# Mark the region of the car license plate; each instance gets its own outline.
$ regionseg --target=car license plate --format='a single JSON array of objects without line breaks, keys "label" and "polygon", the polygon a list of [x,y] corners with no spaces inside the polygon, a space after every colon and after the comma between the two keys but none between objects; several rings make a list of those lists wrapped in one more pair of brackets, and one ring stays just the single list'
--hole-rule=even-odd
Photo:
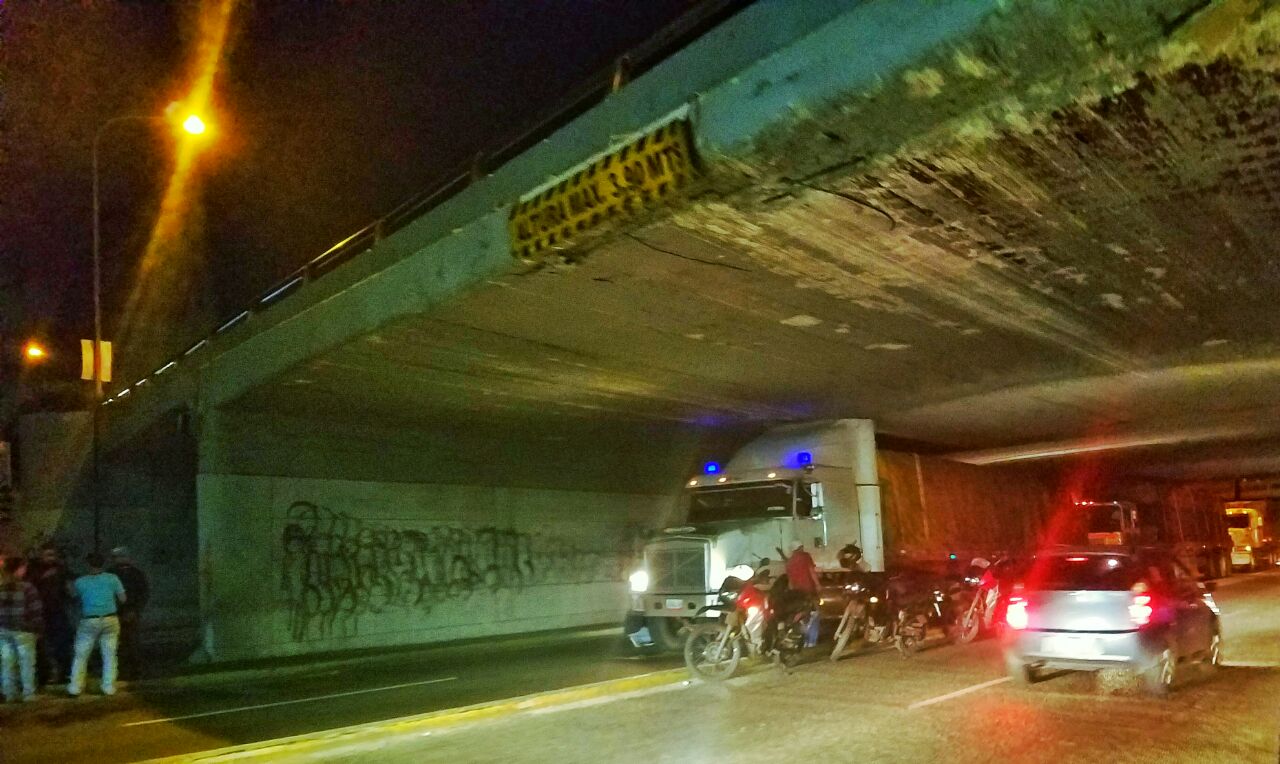
[{"label": "car license plate", "polygon": [[666,599],[665,604],[666,609],[673,610],[683,610],[685,604],[682,599]]},{"label": "car license plate", "polygon": [[1041,649],[1042,654],[1074,658],[1085,658],[1094,657],[1102,653],[1097,640],[1092,637],[1064,635],[1050,635],[1043,637]]}]

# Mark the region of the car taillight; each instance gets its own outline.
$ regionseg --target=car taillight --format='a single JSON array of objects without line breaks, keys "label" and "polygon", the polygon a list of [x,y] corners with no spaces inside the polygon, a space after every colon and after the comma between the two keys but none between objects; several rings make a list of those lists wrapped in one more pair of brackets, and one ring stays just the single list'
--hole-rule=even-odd
[{"label": "car taillight", "polygon": [[1011,628],[1017,630],[1022,630],[1028,627],[1028,615],[1027,602],[1020,597],[1012,597],[1009,601],[1007,606],[1005,618],[1006,624]]},{"label": "car taillight", "polygon": [[1152,598],[1149,594],[1142,593],[1133,595],[1133,599],[1128,609],[1131,620],[1135,625],[1140,627],[1149,624],[1153,613]]}]

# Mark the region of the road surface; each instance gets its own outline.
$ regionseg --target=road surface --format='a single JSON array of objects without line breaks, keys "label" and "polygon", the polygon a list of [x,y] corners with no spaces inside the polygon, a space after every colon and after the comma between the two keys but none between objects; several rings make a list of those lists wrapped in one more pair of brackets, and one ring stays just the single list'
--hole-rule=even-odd
[{"label": "road surface", "polygon": [[[1004,680],[998,649],[990,640],[967,646],[938,645],[906,661],[891,651],[873,651],[833,663],[818,659],[787,675],[768,669],[720,686],[695,685],[612,702],[515,717],[465,727],[339,760],[422,761],[596,762],[775,761],[781,756],[828,761],[1136,761],[1277,762],[1280,710],[1280,572],[1230,578],[1219,591],[1229,666],[1212,676],[1198,669],[1187,670],[1171,700],[1150,701],[1117,676],[1098,681],[1089,675],[1066,674],[1021,691]],[[170,755],[363,723],[663,669],[677,664],[674,658],[636,658],[621,648],[618,634],[597,632],[417,651],[310,669],[285,677],[170,684],[111,699],[47,700],[33,706],[9,706],[0,715],[2,761],[118,762]]]}]

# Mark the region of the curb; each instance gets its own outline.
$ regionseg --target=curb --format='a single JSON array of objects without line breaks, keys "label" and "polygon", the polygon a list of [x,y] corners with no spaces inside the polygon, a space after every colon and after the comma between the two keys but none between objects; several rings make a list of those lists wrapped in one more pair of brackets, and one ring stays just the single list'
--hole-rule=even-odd
[{"label": "curb", "polygon": [[181,762],[279,761],[285,757],[322,757],[360,753],[393,745],[407,738],[417,738],[460,726],[499,719],[528,712],[545,712],[569,706],[617,700],[650,691],[690,685],[686,668],[672,669],[438,711],[247,744],[148,760],[141,764],[174,764]]}]

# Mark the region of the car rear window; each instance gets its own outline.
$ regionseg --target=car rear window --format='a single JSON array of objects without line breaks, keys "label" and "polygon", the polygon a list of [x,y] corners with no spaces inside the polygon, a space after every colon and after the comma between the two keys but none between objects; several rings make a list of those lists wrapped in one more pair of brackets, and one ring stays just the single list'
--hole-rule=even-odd
[{"label": "car rear window", "polygon": [[1239,529],[1249,529],[1251,525],[1249,515],[1242,513],[1230,514],[1226,515],[1226,522],[1228,527]]},{"label": "car rear window", "polygon": [[1030,576],[1032,587],[1043,590],[1087,590],[1118,591],[1130,589],[1137,579],[1137,567],[1130,558],[1110,555],[1074,555],[1044,557],[1037,560]]}]

